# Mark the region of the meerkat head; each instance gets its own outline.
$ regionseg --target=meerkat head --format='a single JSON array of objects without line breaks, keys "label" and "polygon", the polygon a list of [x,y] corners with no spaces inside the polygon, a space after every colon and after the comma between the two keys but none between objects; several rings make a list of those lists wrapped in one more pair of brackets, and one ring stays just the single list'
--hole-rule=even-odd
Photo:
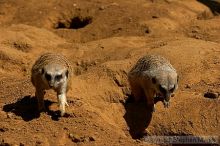
[{"label": "meerkat head", "polygon": [[154,88],[156,92],[157,96],[163,97],[164,98],[164,102],[169,102],[170,98],[170,97],[175,90],[177,90],[178,86],[178,76],[176,72],[172,70],[162,70],[164,71],[160,71],[158,74],[154,74],[157,76],[152,77],[152,82],[154,86]]},{"label": "meerkat head", "polygon": [[43,69],[42,67],[41,73],[43,80],[49,87],[50,88],[56,89],[60,87],[63,83],[65,83],[68,77],[68,70],[62,66],[60,65],[48,64],[50,65],[46,65]]}]

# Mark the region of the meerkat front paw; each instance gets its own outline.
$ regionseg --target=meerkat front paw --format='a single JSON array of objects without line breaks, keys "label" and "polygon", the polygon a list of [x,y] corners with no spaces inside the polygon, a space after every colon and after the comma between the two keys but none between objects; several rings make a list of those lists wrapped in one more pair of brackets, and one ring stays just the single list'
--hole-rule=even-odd
[{"label": "meerkat front paw", "polygon": [[156,111],[155,104],[153,106],[152,112],[155,112]]},{"label": "meerkat front paw", "polygon": [[170,102],[169,101],[165,101],[164,99],[163,103],[165,108],[168,108],[170,106]]},{"label": "meerkat front paw", "polygon": [[60,114],[62,118],[65,114],[65,105],[62,105],[61,103],[60,108]]},{"label": "meerkat front paw", "polygon": [[68,102],[66,100],[65,104],[68,108],[69,105]]}]

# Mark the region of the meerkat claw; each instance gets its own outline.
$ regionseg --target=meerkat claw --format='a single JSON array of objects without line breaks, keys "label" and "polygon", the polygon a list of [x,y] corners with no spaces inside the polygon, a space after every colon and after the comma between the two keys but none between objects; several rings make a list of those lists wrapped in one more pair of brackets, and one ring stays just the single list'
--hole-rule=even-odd
[{"label": "meerkat claw", "polygon": [[65,102],[65,104],[68,108],[69,105],[68,102]]},{"label": "meerkat claw", "polygon": [[165,101],[164,99],[163,103],[165,108],[168,108],[170,106],[170,102],[169,101]]},{"label": "meerkat claw", "polygon": [[155,112],[156,111],[155,104],[154,104],[153,108],[153,112]]}]

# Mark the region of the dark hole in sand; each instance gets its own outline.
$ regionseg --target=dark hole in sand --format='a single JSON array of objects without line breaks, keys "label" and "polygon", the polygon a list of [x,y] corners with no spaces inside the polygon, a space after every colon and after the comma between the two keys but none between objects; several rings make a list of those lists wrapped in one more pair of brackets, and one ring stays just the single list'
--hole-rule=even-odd
[{"label": "dark hole in sand", "polygon": [[83,17],[75,16],[77,17],[73,17],[70,21],[66,20],[68,21],[60,21],[56,24],[55,28],[58,29],[64,28],[71,29],[78,29],[83,28],[92,23],[92,17]]}]

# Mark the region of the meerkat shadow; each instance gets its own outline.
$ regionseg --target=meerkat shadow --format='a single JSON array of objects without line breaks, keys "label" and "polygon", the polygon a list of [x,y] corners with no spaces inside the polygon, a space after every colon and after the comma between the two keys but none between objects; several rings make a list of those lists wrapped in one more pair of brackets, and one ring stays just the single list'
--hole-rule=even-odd
[{"label": "meerkat shadow", "polygon": [[152,113],[153,107],[149,107],[147,106],[147,102],[142,101],[138,102],[135,102],[133,97],[131,96],[133,95],[129,95],[124,105],[125,107],[126,112],[124,116],[124,118],[129,128],[129,132],[133,139],[139,139],[143,137],[144,135],[143,131],[148,127],[151,121],[152,117]]},{"label": "meerkat shadow", "polygon": [[[30,121],[32,120],[40,117],[40,113],[37,108],[37,101],[36,97],[28,95],[29,96],[25,96],[19,99],[14,103],[7,104],[3,106],[3,111],[7,112],[11,112],[15,114],[16,116],[20,116],[25,121]],[[54,102],[48,101],[50,100],[45,100],[45,104],[46,110],[48,113],[48,114],[52,116],[52,118],[56,119],[56,114],[52,111],[49,110],[49,106]]]}]

